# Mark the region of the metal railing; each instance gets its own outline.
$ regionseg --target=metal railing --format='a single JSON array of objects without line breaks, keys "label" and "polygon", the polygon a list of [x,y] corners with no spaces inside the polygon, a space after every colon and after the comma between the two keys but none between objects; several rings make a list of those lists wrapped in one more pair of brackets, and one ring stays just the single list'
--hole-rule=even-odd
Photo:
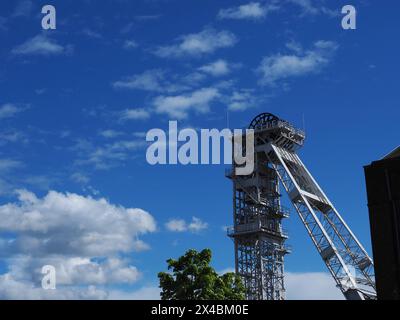
[{"label": "metal railing", "polygon": [[294,127],[292,124],[286,121],[281,120],[277,120],[277,121],[266,122],[265,124],[260,124],[256,126],[255,131],[262,130],[280,128],[285,128],[291,131],[300,136],[305,137],[305,133],[304,131]]},{"label": "metal railing", "polygon": [[288,232],[287,230],[283,228],[279,228],[275,229],[261,223],[261,221],[257,221],[249,223],[236,225],[236,227],[234,226],[227,227],[227,235],[230,237],[234,236],[234,235],[250,233],[263,231],[277,236],[288,237]]}]

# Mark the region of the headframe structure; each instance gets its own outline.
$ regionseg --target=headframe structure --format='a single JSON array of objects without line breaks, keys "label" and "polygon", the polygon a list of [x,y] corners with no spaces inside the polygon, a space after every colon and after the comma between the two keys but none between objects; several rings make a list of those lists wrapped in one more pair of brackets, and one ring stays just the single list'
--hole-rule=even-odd
[{"label": "headframe structure", "polygon": [[376,292],[373,261],[298,156],[297,150],[303,146],[306,134],[285,121],[270,113],[262,113],[253,119],[248,129],[254,130],[254,172],[246,176],[239,176],[235,174],[236,163],[226,176],[233,180],[233,214],[234,226],[228,229],[228,236],[234,240],[235,252],[235,271],[242,278],[246,289],[246,298],[250,300],[285,300],[284,269],[284,256],[292,250],[284,243],[288,237],[286,232],[282,229],[282,219],[289,217],[289,211],[281,205],[281,185],[288,196],[318,252],[345,298],[349,300],[357,300],[376,299]]}]

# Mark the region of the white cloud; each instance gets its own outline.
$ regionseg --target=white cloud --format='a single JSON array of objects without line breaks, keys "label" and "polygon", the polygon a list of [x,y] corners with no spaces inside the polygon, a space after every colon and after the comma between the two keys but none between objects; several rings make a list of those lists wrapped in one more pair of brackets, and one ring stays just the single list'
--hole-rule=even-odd
[{"label": "white cloud", "polygon": [[343,300],[344,298],[340,290],[336,286],[335,282],[330,274],[323,272],[297,273],[288,272],[285,275],[286,297],[289,300]]},{"label": "white cloud", "polygon": [[319,72],[324,67],[330,62],[333,54],[338,47],[336,43],[331,41],[321,41],[314,42],[312,49],[303,52],[297,52],[290,54],[277,54],[265,57],[263,59],[257,71],[262,77],[259,83],[266,85],[272,85],[281,80],[285,80],[289,78],[302,76]]},{"label": "white cloud", "polygon": [[209,64],[203,66],[198,69],[203,72],[211,75],[217,77],[226,75],[230,73],[231,71],[231,67],[228,63],[228,62],[222,59],[213,62]]},{"label": "white cloud", "polygon": [[32,186],[36,188],[37,189],[44,190],[48,190],[52,184],[53,185],[57,180],[58,179],[51,176],[43,175],[29,175],[22,180],[22,184]]},{"label": "white cloud", "polygon": [[198,232],[200,231],[208,228],[208,224],[200,219],[195,217],[193,217],[191,222],[188,225],[188,230],[192,232]]},{"label": "white cloud", "polygon": [[14,130],[10,131],[0,132],[0,146],[1,146],[7,143],[13,143],[20,142],[25,144],[29,142],[29,139],[26,134],[20,131],[17,131]]},{"label": "white cloud", "polygon": [[177,40],[177,44],[160,47],[155,51],[155,54],[161,57],[171,57],[194,56],[199,56],[215,52],[218,49],[230,47],[234,46],[238,41],[235,35],[228,31],[218,31],[211,28],[207,28],[200,32],[181,36]]},{"label": "white cloud", "polygon": [[122,132],[109,129],[108,130],[104,130],[100,132],[100,135],[105,138],[110,139],[115,138],[124,134]]},{"label": "white cloud", "polygon": [[40,34],[28,40],[22,44],[16,47],[11,52],[16,55],[45,55],[43,56],[66,54],[71,53],[72,49],[72,46],[67,46],[65,47],[59,44],[54,40],[43,34]]},{"label": "white cloud", "polygon": [[111,291],[109,294],[108,299],[111,300],[160,300],[160,288],[155,286],[147,286],[139,289],[135,291],[124,291],[120,290],[116,291]]},{"label": "white cloud", "polygon": [[280,7],[274,3],[271,3],[267,5],[263,5],[258,2],[250,2],[250,3],[226,9],[221,9],[218,14],[218,18],[223,19],[240,19],[259,20],[265,18],[269,12],[279,10]]},{"label": "white cloud", "polygon": [[135,290],[111,289],[107,290],[101,289],[96,285],[82,286],[58,286],[56,290],[43,290],[42,288],[33,286],[31,281],[25,280],[18,280],[8,273],[0,276],[0,299],[3,300],[107,300],[160,300],[160,289],[156,286],[145,286]]},{"label": "white cloud", "polygon": [[123,45],[123,48],[128,50],[131,49],[137,48],[138,46],[137,42],[133,40],[126,40]]},{"label": "white cloud", "polygon": [[204,114],[209,112],[209,105],[219,97],[220,95],[217,89],[213,88],[203,88],[193,92],[189,94],[173,96],[162,96],[156,97],[153,103],[156,112],[160,114],[166,114],[172,118],[178,119],[178,120],[187,118],[191,111],[198,113]]},{"label": "white cloud", "polygon": [[124,261],[117,258],[111,258],[101,263],[92,261],[91,259],[78,257],[64,259],[46,257],[46,258],[39,262],[38,265],[48,264],[54,266],[58,272],[57,273],[57,281],[59,285],[95,285],[114,284],[133,283],[137,281],[140,274],[136,267],[130,266]]},{"label": "white cloud", "polygon": [[0,299],[5,300],[78,300],[102,300],[107,298],[108,293],[102,290],[97,289],[95,286],[68,288],[59,288],[56,290],[44,290],[41,288],[33,286],[32,281],[23,280],[23,281],[16,279],[8,273],[0,276]]},{"label": "white cloud", "polygon": [[8,272],[14,279],[23,280],[31,280],[33,284],[40,284],[43,276],[41,270],[44,265],[50,265],[54,267],[56,271],[56,281],[58,287],[63,286],[108,285],[133,284],[142,276],[135,266],[130,265],[128,261],[118,258],[112,256],[99,259],[79,256],[59,255],[46,255],[38,256],[25,254],[7,259],[9,263]]},{"label": "white cloud", "polygon": [[177,81],[181,83],[182,84],[177,84],[171,88],[175,88],[177,90],[171,90],[167,92],[186,91],[192,89],[197,86],[206,79],[207,79],[207,76],[205,72],[200,72],[198,68],[197,71],[191,72],[188,74],[182,77]]},{"label": "white cloud", "polygon": [[254,90],[248,89],[243,89],[239,90],[235,90],[229,98],[228,101],[228,110],[233,112],[240,111],[244,111],[248,109],[256,107],[259,102],[259,99],[254,96],[253,91]]},{"label": "white cloud", "polygon": [[18,168],[22,166],[22,163],[19,161],[11,159],[0,159],[0,172],[3,172]]},{"label": "white cloud", "polygon": [[71,180],[72,180],[77,183],[82,184],[86,184],[90,182],[90,178],[83,174],[78,172],[74,173],[70,176]]},{"label": "white cloud", "polygon": [[176,232],[186,232],[188,231],[193,233],[197,233],[208,228],[208,224],[204,222],[200,219],[196,217],[192,217],[192,220],[189,222],[184,221],[186,220],[180,219],[172,219],[168,221],[165,225],[165,226],[169,231]]},{"label": "white cloud", "polygon": [[173,219],[169,221],[168,221],[165,226],[169,231],[178,232],[183,232],[187,230],[187,226],[185,221],[182,219]]},{"label": "white cloud", "polygon": [[87,140],[81,139],[71,148],[71,151],[77,152],[79,157],[76,161],[76,165],[89,165],[98,170],[106,170],[116,166],[122,162],[127,160],[133,158],[132,152],[141,148],[147,145],[145,141],[141,140],[118,140],[113,142],[98,146]]},{"label": "white cloud", "polygon": [[101,256],[131,251],[133,241],[141,234],[155,231],[156,225],[153,217],[147,212],[141,209],[127,208],[111,204],[105,199],[95,199],[71,193],[62,194],[52,190],[43,198],[38,198],[31,192],[20,190],[18,203],[10,203],[0,206],[0,231],[6,231],[18,233],[19,237],[10,245],[13,253],[46,254],[71,254],[85,256]]},{"label": "white cloud", "polygon": [[[135,283],[141,276],[139,270],[126,259],[119,258],[122,253],[129,257],[135,251],[149,249],[148,245],[137,237],[156,230],[155,219],[143,209],[126,208],[112,204],[104,199],[95,199],[74,194],[51,191],[42,199],[30,192],[21,189],[17,202],[0,205],[0,231],[14,234],[12,239],[0,238],[0,248],[8,268],[7,274],[0,275],[0,299],[104,299],[108,297],[108,290],[98,290],[97,286],[107,285],[110,290],[116,290],[113,286]],[[42,276],[41,269],[43,265],[53,265],[56,269],[57,290],[47,291],[40,288]]]},{"label": "white cloud", "polygon": [[164,72],[161,70],[155,69],[145,71],[141,74],[134,75],[118,81],[114,82],[113,85],[114,88],[131,89],[135,89],[149,91],[154,91],[159,92],[163,91],[166,84],[164,80]]},{"label": "white cloud", "polygon": [[127,109],[120,113],[120,119],[123,120],[145,120],[149,118],[150,117],[150,113],[148,110],[141,108],[137,108],[135,109]]},{"label": "white cloud", "polygon": [[9,103],[1,106],[0,107],[0,120],[5,118],[9,118],[12,117],[21,112],[25,109]]},{"label": "white cloud", "polygon": [[138,252],[145,251],[149,250],[150,249],[150,245],[143,241],[139,239],[138,239],[134,241],[133,245],[134,251]]}]

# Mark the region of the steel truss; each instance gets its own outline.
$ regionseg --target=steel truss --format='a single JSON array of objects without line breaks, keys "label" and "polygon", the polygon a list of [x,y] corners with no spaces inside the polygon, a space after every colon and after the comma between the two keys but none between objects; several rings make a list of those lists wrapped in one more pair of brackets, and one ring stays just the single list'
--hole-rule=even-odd
[{"label": "steel truss", "polygon": [[288,211],[282,207],[280,199],[280,182],[288,195],[317,250],[346,299],[353,300],[376,299],[376,292],[373,263],[365,250],[300,159],[296,152],[303,144],[305,137],[304,133],[285,121],[269,113],[258,115],[249,126],[255,133],[255,170],[250,176],[234,176],[234,167],[227,176],[232,179],[234,187],[234,227],[228,229],[228,235],[235,240],[235,263],[236,271],[242,278],[247,291],[247,299],[281,300],[285,298],[284,273],[284,255],[291,251],[285,244],[288,235],[282,230],[282,219],[288,217]]},{"label": "steel truss", "polygon": [[297,154],[276,146],[270,143],[266,149],[266,153],[279,177],[309,235],[337,284],[347,299],[371,299],[376,297],[376,291],[373,264],[372,260],[317,183],[300,159]]},{"label": "steel truss", "polygon": [[279,179],[274,169],[268,167],[266,155],[261,152],[255,156],[259,164],[263,163],[249,176],[235,176],[231,171],[228,176],[234,181],[234,227],[228,230],[228,235],[234,239],[236,256],[235,263],[237,273],[242,277],[246,290],[246,297],[250,300],[281,300],[285,299],[284,274],[284,255],[290,251],[284,243],[287,237],[282,227],[282,219],[288,217],[288,212],[280,205]]}]

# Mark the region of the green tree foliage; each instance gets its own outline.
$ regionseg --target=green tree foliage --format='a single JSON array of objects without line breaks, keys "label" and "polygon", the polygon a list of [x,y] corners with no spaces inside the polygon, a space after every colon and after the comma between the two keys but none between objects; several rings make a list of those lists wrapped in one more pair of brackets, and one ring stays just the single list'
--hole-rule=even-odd
[{"label": "green tree foliage", "polygon": [[160,272],[158,275],[160,281],[161,295],[162,300],[241,300],[245,299],[245,289],[239,276],[234,273],[226,273],[220,277],[210,265],[212,254],[210,249],[205,249],[200,252],[193,250],[189,250],[177,260],[171,259],[167,260],[168,268],[171,272]]}]

